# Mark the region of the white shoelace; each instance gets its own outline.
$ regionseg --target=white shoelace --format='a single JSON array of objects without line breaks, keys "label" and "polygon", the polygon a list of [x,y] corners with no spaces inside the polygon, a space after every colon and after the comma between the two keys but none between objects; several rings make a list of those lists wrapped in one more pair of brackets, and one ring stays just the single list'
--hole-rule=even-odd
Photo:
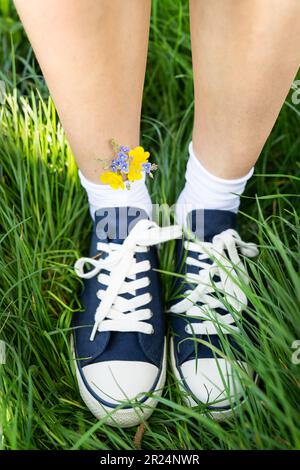
[{"label": "white shoelace", "polygon": [[[146,275],[136,280],[136,274],[147,273],[151,268],[149,260],[136,262],[135,253],[148,251],[148,247],[162,243],[182,236],[182,230],[180,226],[159,227],[156,223],[145,219],[138,222],[133,228],[122,244],[98,242],[97,250],[107,253],[107,257],[98,259],[82,257],[75,264],[75,271],[79,277],[89,279],[98,275],[98,282],[106,286],[106,290],[100,288],[96,294],[100,301],[95,313],[95,321],[90,340],[93,341],[97,331],[140,332],[146,334],[153,334],[153,326],[145,321],[153,317],[150,309],[141,307],[148,304],[151,300],[151,295],[148,293],[136,296],[136,291],[149,285],[150,280]],[[134,296],[127,300],[119,294],[129,293]],[[86,273],[84,267],[86,263],[94,267]],[[102,269],[109,272],[109,274],[101,273]],[[125,281],[127,277],[131,281]]]},{"label": "white shoelace", "polygon": [[[184,248],[198,254],[197,259],[190,256],[185,260],[188,265],[200,268],[199,274],[187,273],[186,278],[188,282],[197,284],[193,290],[188,290],[184,293],[186,297],[171,307],[171,312],[201,319],[203,321],[191,323],[185,327],[188,334],[201,335],[210,335],[219,334],[220,330],[225,334],[229,334],[233,331],[239,332],[239,328],[233,325],[235,321],[230,313],[222,315],[214,310],[220,308],[227,310],[226,303],[230,305],[239,313],[247,306],[247,298],[239,283],[248,284],[250,280],[245,267],[238,252],[248,257],[254,257],[258,255],[258,249],[255,244],[242,241],[238,233],[232,229],[227,229],[213,238],[212,243],[197,241],[185,241]],[[217,282],[212,281],[214,276],[218,276],[221,280]],[[215,295],[216,291],[220,293],[219,298]],[[224,300],[224,304],[220,298],[221,294]],[[208,259],[213,259],[212,265]],[[201,306],[196,303],[201,302]]]}]

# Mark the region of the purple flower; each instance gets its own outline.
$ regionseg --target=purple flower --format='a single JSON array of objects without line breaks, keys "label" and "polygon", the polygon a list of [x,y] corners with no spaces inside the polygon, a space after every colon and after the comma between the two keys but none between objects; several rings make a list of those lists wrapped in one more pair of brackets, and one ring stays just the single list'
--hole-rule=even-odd
[{"label": "purple flower", "polygon": [[119,163],[122,163],[128,159],[128,157],[125,153],[121,152],[119,152],[118,155],[118,159],[117,159]]},{"label": "purple flower", "polygon": [[128,155],[127,155],[123,152],[119,152],[118,155],[117,159],[113,159],[111,165],[112,171],[116,172],[120,171],[122,173],[128,173],[129,168],[128,167]]},{"label": "purple flower", "polygon": [[112,160],[111,168],[113,172],[117,172],[118,168],[117,169],[117,164],[115,159]]},{"label": "purple flower", "polygon": [[142,164],[143,170],[143,172],[144,170],[146,174],[150,174],[151,168],[151,163],[149,162],[145,163]]},{"label": "purple flower", "polygon": [[120,169],[121,173],[128,173],[129,169],[129,165],[128,162],[124,162],[121,167]]},{"label": "purple flower", "polygon": [[127,153],[131,150],[126,146],[120,146],[120,150],[123,152]]}]

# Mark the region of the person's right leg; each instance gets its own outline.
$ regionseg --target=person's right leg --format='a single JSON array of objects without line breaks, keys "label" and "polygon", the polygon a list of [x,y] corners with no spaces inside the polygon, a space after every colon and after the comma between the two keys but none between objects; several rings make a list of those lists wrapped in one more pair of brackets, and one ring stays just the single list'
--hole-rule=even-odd
[{"label": "person's right leg", "polygon": [[138,204],[149,212],[151,204],[145,185],[141,182],[135,183],[136,191],[111,190],[100,184],[99,177],[104,165],[98,159],[112,156],[112,149],[109,142],[113,137],[119,143],[132,148],[140,144],[140,124],[142,97],[147,54],[151,0],[96,0],[15,0],[15,4],[37,57],[81,173],[83,186],[87,189],[92,213],[104,204],[117,205]]},{"label": "person's right leg", "polygon": [[[112,413],[120,402],[134,400],[138,407],[130,405],[115,412],[108,422],[122,426],[134,425],[150,415],[156,403],[152,393],[161,393],[164,382],[166,366],[163,311],[159,291],[155,245],[171,236],[146,218],[151,203],[144,181],[135,181],[130,190],[117,190],[98,184],[101,166],[97,158],[112,155],[108,141],[113,137],[118,143],[132,148],[139,145],[141,104],[145,70],[149,26],[150,0],[14,0],[40,64],[80,169],[84,175],[80,177],[87,190],[93,215],[97,208],[89,258],[81,258],[75,265],[76,273],[85,279],[85,289],[81,299],[85,310],[76,314],[73,322],[76,369],[81,394],[91,411],[99,418]],[[83,272],[85,263],[94,268],[87,273]]]}]

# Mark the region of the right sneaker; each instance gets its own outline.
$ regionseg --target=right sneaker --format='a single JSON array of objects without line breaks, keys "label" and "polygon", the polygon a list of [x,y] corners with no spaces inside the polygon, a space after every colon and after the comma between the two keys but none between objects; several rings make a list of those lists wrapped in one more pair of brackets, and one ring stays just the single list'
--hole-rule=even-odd
[{"label": "right sneaker", "polygon": [[[242,327],[252,341],[249,326],[253,324],[253,318],[245,312],[248,302],[243,288],[250,280],[242,257],[254,257],[258,255],[258,249],[254,243],[247,243],[243,241],[236,230],[236,214],[222,210],[194,210],[189,213],[185,239],[177,241],[177,271],[183,275],[176,282],[176,296],[170,309],[172,322],[171,357],[173,370],[183,392],[184,400],[190,407],[205,405],[211,417],[217,420],[222,420],[232,417],[235,411],[246,400],[245,385],[245,378],[249,377],[257,381],[257,376],[247,363],[244,353],[236,340]],[[231,350],[230,360],[226,353]]]},{"label": "right sneaker", "polygon": [[[73,320],[73,346],[77,378],[82,398],[92,413],[99,419],[106,417],[106,424],[124,427],[134,426],[149,418],[155,407],[164,387],[166,371],[166,347],[164,318],[158,274],[156,270],[158,266],[156,245],[182,235],[180,226],[160,228],[155,222],[150,221],[143,210],[130,207],[102,209],[96,212],[89,257],[79,259],[75,265],[75,271],[80,277],[85,279],[81,301],[84,310],[75,314]],[[91,265],[91,270],[84,271],[85,265]]]}]

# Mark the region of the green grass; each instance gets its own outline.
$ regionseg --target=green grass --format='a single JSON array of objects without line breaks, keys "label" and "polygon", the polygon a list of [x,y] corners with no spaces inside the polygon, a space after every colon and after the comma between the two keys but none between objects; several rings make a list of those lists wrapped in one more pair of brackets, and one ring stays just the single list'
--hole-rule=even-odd
[{"label": "green grass", "polygon": [[[80,308],[77,297],[80,286],[72,267],[77,257],[86,251],[90,226],[85,195],[79,184],[75,164],[40,72],[10,1],[0,0],[0,80],[5,80],[8,96],[0,111],[0,338],[7,343],[7,363],[0,366],[0,449],[134,449],[135,429],[125,430],[108,427],[104,420],[97,422],[83,404],[78,393],[69,346],[70,323],[73,312]],[[253,346],[243,333],[240,340],[250,365],[260,374],[260,385],[248,384],[249,401],[230,423],[218,424],[207,417],[205,408],[192,410],[184,406],[174,377],[169,373],[166,387],[157,409],[145,427],[142,449],[300,449],[300,365],[292,363],[292,343],[300,338],[300,279],[299,275],[300,229],[299,217],[300,175],[299,155],[300,151],[300,111],[288,97],[259,161],[242,203],[240,221],[242,234],[245,240],[258,242],[261,253],[258,259],[248,264],[254,278],[252,291],[244,286],[252,302],[259,329],[259,343]],[[192,76],[188,28],[188,12],[186,2],[154,1],[151,36],[143,113],[142,136],[144,145],[151,150],[161,169],[150,186],[154,201],[174,203],[182,186],[193,115]],[[162,249],[161,270],[172,271],[172,243]],[[163,274],[165,301],[171,296],[171,275]]]}]

